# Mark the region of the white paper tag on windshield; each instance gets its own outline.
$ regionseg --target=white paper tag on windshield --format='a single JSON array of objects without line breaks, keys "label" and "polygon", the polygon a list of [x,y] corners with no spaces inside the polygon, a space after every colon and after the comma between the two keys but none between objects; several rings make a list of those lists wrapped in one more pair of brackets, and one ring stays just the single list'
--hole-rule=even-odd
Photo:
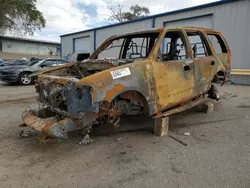
[{"label": "white paper tag on windshield", "polygon": [[115,79],[116,79],[130,75],[131,75],[130,69],[127,67],[125,68],[120,69],[112,71],[111,72],[112,78]]}]

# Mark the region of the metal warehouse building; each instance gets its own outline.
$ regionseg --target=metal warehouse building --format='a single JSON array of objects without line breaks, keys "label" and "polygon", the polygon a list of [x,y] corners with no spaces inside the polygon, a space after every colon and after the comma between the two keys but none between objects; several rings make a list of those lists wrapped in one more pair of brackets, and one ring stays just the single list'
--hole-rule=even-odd
[{"label": "metal warehouse building", "polygon": [[4,36],[0,36],[0,56],[1,58],[10,59],[17,59],[26,57],[27,58],[33,57],[35,56],[43,58],[56,56],[60,56],[61,54],[60,55],[61,50],[60,43],[50,41],[46,41],[31,39],[16,37]]},{"label": "metal warehouse building", "polygon": [[63,35],[61,37],[62,56],[65,57],[69,54],[75,52],[91,53],[103,42],[112,35],[119,34],[151,28],[155,28],[173,26],[193,26],[211,28],[221,31],[224,35],[232,51],[232,82],[240,84],[250,84],[250,60],[249,56],[250,52],[250,0],[223,0],[207,4],[164,13],[150,16],[139,19],[92,29],[69,34]]}]

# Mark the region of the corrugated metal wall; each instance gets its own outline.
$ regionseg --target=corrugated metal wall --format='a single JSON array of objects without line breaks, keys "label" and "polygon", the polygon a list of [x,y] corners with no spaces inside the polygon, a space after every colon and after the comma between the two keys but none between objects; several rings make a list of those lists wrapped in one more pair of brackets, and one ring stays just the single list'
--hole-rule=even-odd
[{"label": "corrugated metal wall", "polygon": [[26,54],[12,53],[6,52],[0,52],[0,57],[6,59],[18,59],[27,58],[28,61],[30,58],[36,56],[34,57],[43,58],[60,58],[60,56],[54,56],[46,55],[42,55]]},{"label": "corrugated metal wall", "polygon": [[[224,5],[225,6],[218,6],[214,8],[214,28],[220,30],[225,36],[229,44],[232,51],[232,69],[250,69],[250,60],[249,56],[250,48],[250,39],[249,35],[250,31],[250,0],[246,0],[244,1],[240,1]],[[234,76],[234,74],[231,78],[234,83],[243,84],[250,84],[250,76]]]},{"label": "corrugated metal wall", "polygon": [[74,46],[73,48],[74,40],[76,39],[84,37],[89,37],[91,42],[89,44],[89,49],[91,50],[90,52],[91,54],[94,50],[94,31],[89,31],[91,32],[83,32],[79,34],[77,34],[66,36],[61,38],[62,55],[62,57],[66,57],[68,54],[73,53],[73,52]]},{"label": "corrugated metal wall", "polygon": [[166,27],[174,26],[178,27],[189,26],[196,27],[200,27],[213,28],[213,16],[211,13],[210,15],[206,15],[198,17],[190,18],[174,21],[166,22],[163,24],[165,28]]},{"label": "corrugated metal wall", "polygon": [[136,31],[146,29],[148,29],[152,27],[152,19],[149,19],[141,21],[125,24],[121,25],[107,28],[97,30],[96,33],[96,46],[99,47],[99,45],[103,43],[106,39],[112,35],[120,34],[123,33]]},{"label": "corrugated metal wall", "polygon": [[61,46],[60,45],[54,44],[47,44],[36,42],[38,43],[30,42],[26,42],[28,41],[22,42],[23,41],[18,41],[3,39],[2,42],[2,52],[10,53],[25,54],[41,55],[45,55],[49,56],[51,51],[53,55],[56,55],[57,53],[57,47]]},{"label": "corrugated metal wall", "polygon": [[[161,16],[155,18],[155,27],[164,27],[164,25],[170,25],[176,21],[181,22],[181,20],[185,20],[186,23],[190,19],[194,20],[195,18],[209,15],[212,16],[212,28],[213,28],[222,32],[227,40],[232,51],[232,69],[250,69],[249,51],[250,47],[250,39],[249,35],[250,31],[250,0],[240,0],[233,2],[219,5],[211,7],[202,8],[198,9],[169,15]],[[151,28],[152,26],[153,19],[148,19],[125,24],[96,30],[96,48],[105,40],[111,35],[120,34],[133,31]],[[94,31],[90,32],[80,34],[62,37],[62,42],[63,56],[67,53],[72,52],[72,40],[77,37],[89,35],[91,36],[91,49],[95,50],[94,49],[94,39],[93,35]],[[250,84],[250,76],[232,76],[231,80],[235,83],[244,84]],[[211,28],[211,25],[207,26]]]},{"label": "corrugated metal wall", "polygon": [[90,48],[91,46],[90,44],[93,42],[91,41],[89,36],[87,36],[85,37],[77,38],[75,39],[73,44],[75,49],[73,50],[76,52],[89,53],[93,51],[94,50]]},{"label": "corrugated metal wall", "polygon": [[[211,7],[207,7],[209,8],[204,8],[196,10],[184,12],[175,14],[169,15],[158,17],[155,18],[155,27],[163,27],[165,22],[172,22],[174,21],[187,19],[192,18],[198,17],[206,15],[210,15],[213,14],[213,11]],[[224,6],[223,4],[222,6]]]}]

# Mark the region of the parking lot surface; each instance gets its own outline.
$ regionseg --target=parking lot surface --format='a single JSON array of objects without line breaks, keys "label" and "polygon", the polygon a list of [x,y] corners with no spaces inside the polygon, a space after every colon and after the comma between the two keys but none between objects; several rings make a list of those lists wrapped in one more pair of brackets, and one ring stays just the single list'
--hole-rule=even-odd
[{"label": "parking lot surface", "polygon": [[[195,109],[190,110],[170,117],[170,134],[185,142],[187,146],[182,145],[169,137],[157,137],[152,134],[153,126],[153,121],[144,117],[129,117],[123,118],[121,126],[116,134],[109,132],[105,126],[95,129],[92,136],[93,142],[86,146],[76,144],[82,138],[75,134],[70,135],[70,139],[59,143],[49,144],[43,144],[39,142],[38,137],[35,133],[31,138],[21,139],[17,136],[22,129],[18,126],[21,122],[21,113],[26,105],[36,106],[34,86],[16,86],[0,83],[0,187],[37,187],[110,187],[140,187],[201,188],[250,188],[250,87],[244,86],[226,85],[220,88],[221,94],[221,100],[216,104],[214,112],[208,114],[202,113]],[[191,136],[183,136],[187,131]]]}]

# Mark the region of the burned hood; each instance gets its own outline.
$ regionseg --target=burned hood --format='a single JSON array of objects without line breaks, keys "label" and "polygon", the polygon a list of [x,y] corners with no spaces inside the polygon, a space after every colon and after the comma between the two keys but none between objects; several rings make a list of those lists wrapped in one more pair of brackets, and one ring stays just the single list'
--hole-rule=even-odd
[{"label": "burned hood", "polygon": [[119,66],[118,65],[117,61],[112,60],[108,60],[104,59],[103,60],[95,59],[93,60],[87,60],[80,62],[74,64],[73,66],[76,66],[84,68],[88,70],[104,70],[115,67],[115,66]]},{"label": "burned hood", "polygon": [[64,65],[51,68],[31,75],[34,79],[35,78],[39,75],[46,74],[56,76],[67,76],[74,77],[80,79],[96,73],[102,71],[118,66],[123,65],[134,62],[134,60],[118,60],[98,59],[88,59],[81,62],[71,63]]}]

